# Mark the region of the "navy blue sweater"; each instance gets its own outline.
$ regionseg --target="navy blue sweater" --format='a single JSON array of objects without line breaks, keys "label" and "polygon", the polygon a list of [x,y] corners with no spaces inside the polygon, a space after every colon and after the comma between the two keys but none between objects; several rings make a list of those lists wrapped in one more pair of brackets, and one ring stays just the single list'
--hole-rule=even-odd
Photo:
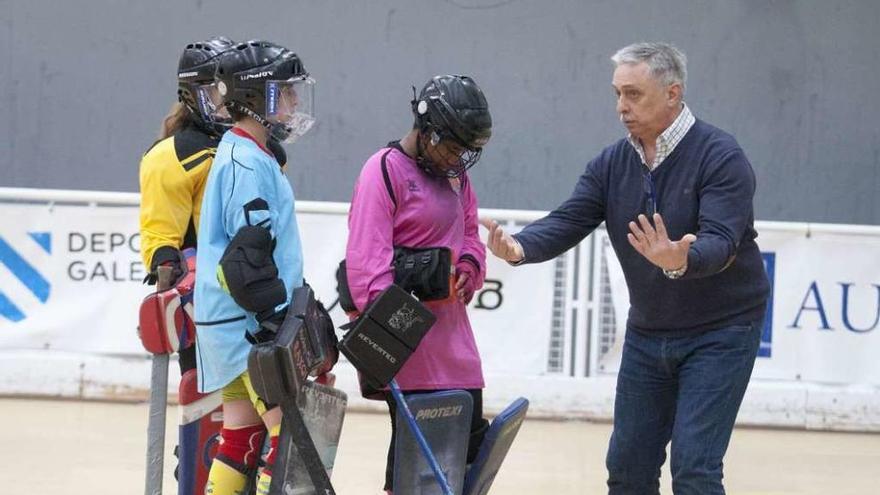
[{"label": "navy blue sweater", "polygon": [[769,291],[769,284],[757,244],[752,201],[755,189],[754,173],[743,151],[731,135],[698,119],[672,153],[650,173],[654,184],[654,199],[672,240],[678,240],[688,232],[698,236],[688,252],[688,269],[683,279],[671,280],[632,247],[627,240],[628,224],[651,207],[647,178],[648,170],[625,138],[606,148],[587,165],[570,198],[545,217],[534,222],[514,236],[522,245],[526,263],[542,262],[558,256],[578,243],[604,221],[614,250],[622,266],[630,296],[629,326],[638,330],[688,333],[709,330],[723,326],[756,322],[762,318]]}]

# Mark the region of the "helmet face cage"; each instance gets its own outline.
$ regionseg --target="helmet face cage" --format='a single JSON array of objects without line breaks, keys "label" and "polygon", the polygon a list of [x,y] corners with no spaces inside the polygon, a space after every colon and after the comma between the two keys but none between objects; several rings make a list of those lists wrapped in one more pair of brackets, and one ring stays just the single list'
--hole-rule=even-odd
[{"label": "helmet face cage", "polygon": [[[417,161],[422,169],[432,176],[444,178],[456,178],[462,175],[479,161],[482,153],[482,147],[476,148],[470,148],[452,133],[428,122],[427,124],[419,127],[419,135],[417,139],[417,148],[418,152]],[[431,146],[431,151],[439,160],[438,164],[428,156],[427,147],[423,140],[428,140]]]},{"label": "helmet face cage", "polygon": [[232,120],[227,110],[223,104],[222,97],[219,92],[217,82],[210,82],[212,83],[199,85],[196,90],[196,96],[198,112],[202,120],[207,124],[219,128],[228,129],[232,124]]},{"label": "helmet face cage", "polygon": [[178,100],[187,107],[193,120],[208,132],[219,136],[231,126],[231,120],[226,112],[218,107],[220,102],[214,81],[214,75],[220,55],[233,46],[233,42],[226,37],[216,37],[205,41],[193,43],[186,46],[180,58],[178,66]]},{"label": "helmet face cage", "polygon": [[[188,109],[194,121],[204,129],[217,136],[221,135],[232,126],[232,120],[223,104],[222,98],[219,93],[217,83],[212,82],[200,82],[186,83],[187,88],[178,90],[179,99]],[[185,83],[180,83],[181,89]]]}]

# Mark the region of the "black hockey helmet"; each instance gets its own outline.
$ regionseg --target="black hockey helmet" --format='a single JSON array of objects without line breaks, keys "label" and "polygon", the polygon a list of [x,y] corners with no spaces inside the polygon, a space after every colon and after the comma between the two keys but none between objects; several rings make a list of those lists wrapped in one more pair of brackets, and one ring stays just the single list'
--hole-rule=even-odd
[{"label": "black hockey helmet", "polygon": [[231,126],[231,121],[228,116],[224,118],[217,108],[219,99],[214,88],[214,76],[219,55],[234,46],[234,42],[226,37],[219,36],[202,41],[190,43],[186,45],[179,59],[178,66],[178,100],[189,109],[194,122],[210,133],[218,136]]},{"label": "black hockey helmet", "polygon": [[[415,118],[415,127],[420,131],[419,153],[418,160],[421,167],[430,174],[445,177],[457,177],[476,164],[481,155],[482,149],[491,136],[492,121],[487,101],[482,91],[472,78],[460,75],[439,75],[432,78],[422,89],[417,98],[412,101],[412,108]],[[420,140],[425,135],[435,147],[444,140],[452,140],[461,150],[457,164],[450,168],[442,168],[431,162],[424,154],[424,147]]]},{"label": "black hockey helmet", "polygon": [[305,70],[299,57],[293,52],[284,47],[268,41],[252,40],[237,45],[223,54],[220,58],[216,74],[218,88],[224,100],[224,104],[235,115],[247,115],[266,127],[270,132],[270,137],[283,142],[291,142],[306,133],[314,123],[314,81]]}]

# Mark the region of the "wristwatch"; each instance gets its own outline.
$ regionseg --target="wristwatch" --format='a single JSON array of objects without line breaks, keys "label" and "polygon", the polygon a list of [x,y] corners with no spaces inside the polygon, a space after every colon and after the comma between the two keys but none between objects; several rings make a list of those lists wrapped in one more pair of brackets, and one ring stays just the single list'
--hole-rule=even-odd
[{"label": "wristwatch", "polygon": [[663,269],[663,272],[666,277],[673,280],[681,278],[685,274],[687,270],[687,263],[681,267],[673,270],[669,270]]}]

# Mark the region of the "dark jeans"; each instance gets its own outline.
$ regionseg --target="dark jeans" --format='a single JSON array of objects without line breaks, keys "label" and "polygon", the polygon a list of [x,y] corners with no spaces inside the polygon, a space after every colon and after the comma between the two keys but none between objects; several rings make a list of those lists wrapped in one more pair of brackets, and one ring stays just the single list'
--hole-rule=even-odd
[{"label": "dark jeans", "polygon": [[631,329],[627,330],[616,391],[613,431],[607,456],[609,495],[659,495],[660,470],[666,458],[665,447],[671,441],[671,467],[673,492],[677,495],[713,495],[725,493],[722,483],[723,458],[728,446],[734,423],[752,371],[759,345],[763,322],[757,321],[750,325],[730,326],[691,336],[673,337],[648,334]]}]

